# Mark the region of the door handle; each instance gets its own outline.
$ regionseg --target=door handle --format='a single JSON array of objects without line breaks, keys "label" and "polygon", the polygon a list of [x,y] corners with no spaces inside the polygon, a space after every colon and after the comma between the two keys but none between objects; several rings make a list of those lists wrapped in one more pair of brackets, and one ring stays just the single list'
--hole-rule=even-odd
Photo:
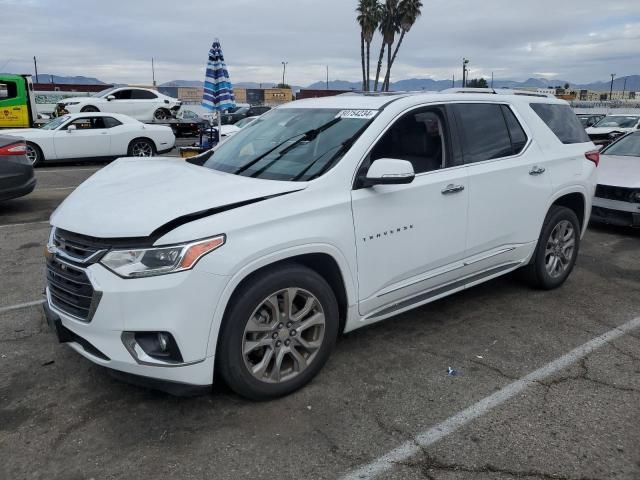
[{"label": "door handle", "polygon": [[534,166],[529,172],[530,175],[538,175],[543,174],[546,170],[546,169],[542,167]]},{"label": "door handle", "polygon": [[450,194],[457,193],[463,191],[465,187],[463,185],[459,185],[449,184],[446,188],[441,191],[441,193],[445,195]]}]

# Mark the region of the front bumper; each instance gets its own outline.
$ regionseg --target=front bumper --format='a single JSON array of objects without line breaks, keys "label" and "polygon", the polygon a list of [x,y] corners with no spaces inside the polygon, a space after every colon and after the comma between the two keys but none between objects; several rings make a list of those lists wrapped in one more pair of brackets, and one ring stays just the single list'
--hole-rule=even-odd
[{"label": "front bumper", "polygon": [[622,226],[640,227],[640,204],[596,197],[594,197],[591,218],[594,221],[613,225]]},{"label": "front bumper", "polygon": [[[90,320],[84,321],[64,311],[53,302],[47,286],[45,309],[48,323],[54,328],[60,342],[65,343],[86,358],[99,365],[119,372],[125,376],[127,381],[174,393],[181,390],[194,391],[209,388],[213,382],[214,354],[208,354],[211,325],[218,300],[228,278],[194,270],[155,277],[136,279],[122,279],[97,263],[84,270],[96,292],[100,292],[99,302]],[[183,357],[183,362],[170,364],[160,361],[151,365],[134,357],[123,343],[122,332],[168,332],[173,336]]]}]

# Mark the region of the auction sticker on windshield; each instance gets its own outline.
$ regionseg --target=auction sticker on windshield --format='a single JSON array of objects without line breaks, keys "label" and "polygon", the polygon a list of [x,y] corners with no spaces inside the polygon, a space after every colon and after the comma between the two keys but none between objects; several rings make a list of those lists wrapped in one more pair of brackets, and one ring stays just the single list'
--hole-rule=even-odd
[{"label": "auction sticker on windshield", "polygon": [[336,116],[336,118],[348,118],[355,119],[353,118],[362,119],[370,119],[374,117],[378,112],[378,110],[341,110]]}]

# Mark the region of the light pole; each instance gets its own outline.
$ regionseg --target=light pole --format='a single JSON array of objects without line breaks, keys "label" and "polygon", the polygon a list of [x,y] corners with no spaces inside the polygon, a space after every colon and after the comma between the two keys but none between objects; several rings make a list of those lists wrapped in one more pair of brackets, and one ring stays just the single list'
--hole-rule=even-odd
[{"label": "light pole", "polygon": [[469,60],[465,58],[463,58],[463,71],[462,84],[462,88],[466,88],[467,84],[467,80],[468,68]]},{"label": "light pole", "polygon": [[282,83],[283,87],[285,85],[285,81],[286,67],[288,63],[289,62],[283,61],[282,60],[283,70]]},{"label": "light pole", "polygon": [[610,94],[609,99],[611,102],[612,98],[613,84],[616,74],[614,73],[615,74],[611,74]]},{"label": "light pole", "polygon": [[623,101],[625,96],[626,90],[626,86],[627,78],[629,77],[624,77],[623,91],[622,94],[622,99]]},{"label": "light pole", "polygon": [[329,90],[329,65],[326,65],[326,90]]},{"label": "light pole", "polygon": [[34,66],[35,72],[36,83],[39,83],[38,73],[37,66],[37,60],[35,55],[33,58],[34,62]]}]

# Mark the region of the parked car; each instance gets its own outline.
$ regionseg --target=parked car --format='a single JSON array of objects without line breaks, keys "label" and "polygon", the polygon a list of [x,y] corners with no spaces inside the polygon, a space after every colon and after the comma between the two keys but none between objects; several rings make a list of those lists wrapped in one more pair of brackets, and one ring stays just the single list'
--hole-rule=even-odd
[{"label": "parked car", "polygon": [[24,196],[32,192],[36,185],[36,180],[33,167],[28,160],[26,156],[27,147],[25,141],[12,136],[0,134],[0,201]]},{"label": "parked car", "polygon": [[248,117],[252,117],[259,116],[272,109],[268,106],[252,106],[250,107],[243,107],[239,108],[232,113],[230,113],[223,115],[222,120],[224,124],[234,124],[240,120]]},{"label": "parked car", "polygon": [[102,113],[81,113],[64,115],[55,119],[39,129],[4,130],[3,134],[18,135],[26,140],[27,150],[27,157],[32,165],[36,166],[49,161],[107,160],[123,156],[148,157],[170,151],[175,146],[175,137],[170,127],[166,126],[145,124],[125,115]]},{"label": "parked car", "polygon": [[256,400],[288,394],[309,382],[326,362],[339,334],[374,323],[518,269],[537,288],[552,289],[561,286],[571,273],[590,214],[599,154],[568,104],[553,97],[500,93],[443,93],[372,96],[357,95],[304,100],[274,109],[211,151],[187,161],[121,159],[93,175],[61,204],[51,217],[52,232],[47,247],[46,316],[61,340],[90,360],[138,381],[166,389],[194,391],[210,388],[216,371],[237,393]]},{"label": "parked car", "polygon": [[603,118],[606,116],[603,114],[577,114],[577,116],[581,122],[584,128],[586,128],[590,127],[594,125]]},{"label": "parked car", "polygon": [[626,133],[640,129],[640,115],[628,114],[613,114],[606,116],[593,126],[586,130],[591,140],[597,145],[607,145]]},{"label": "parked car", "polygon": [[595,221],[624,226],[640,227],[640,132],[634,132],[626,135],[601,151],[601,160],[598,175],[598,183],[593,204],[591,219]]},{"label": "parked car", "polygon": [[69,113],[103,112],[124,114],[143,122],[148,122],[165,120],[174,116],[180,108],[180,101],[151,89],[127,87],[114,87],[95,93],[88,97],[75,97],[63,99],[58,105]]}]

